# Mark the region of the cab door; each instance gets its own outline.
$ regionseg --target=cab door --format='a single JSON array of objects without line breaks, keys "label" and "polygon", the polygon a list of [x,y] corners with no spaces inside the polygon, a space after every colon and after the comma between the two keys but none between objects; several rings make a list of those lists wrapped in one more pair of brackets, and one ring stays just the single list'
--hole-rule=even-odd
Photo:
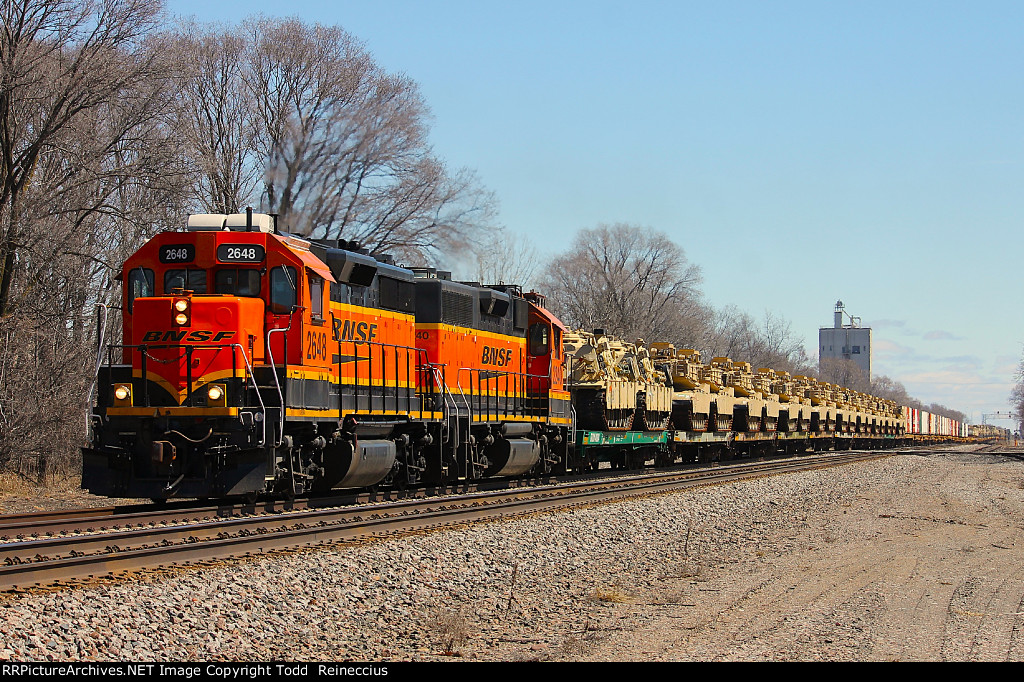
[{"label": "cab door", "polygon": [[564,386],[564,358],[562,344],[564,328],[558,320],[543,308],[537,306],[531,302],[527,335],[527,370],[530,377],[529,388],[531,392],[541,392],[546,393],[551,390],[562,391]]},{"label": "cab door", "polygon": [[301,332],[302,324],[302,311],[299,303],[300,285],[299,276],[300,270],[294,266],[284,263],[269,268],[269,288],[266,318],[266,324],[268,343],[268,356],[266,360],[268,364],[272,361],[275,366],[302,364],[303,348]]},{"label": "cab door", "polygon": [[308,271],[306,281],[307,285],[306,290],[305,309],[302,316],[302,343],[303,353],[301,361],[303,365],[321,368],[329,367],[331,358],[330,338],[331,326],[325,317],[327,308],[326,301],[327,286],[324,279],[311,271]]}]

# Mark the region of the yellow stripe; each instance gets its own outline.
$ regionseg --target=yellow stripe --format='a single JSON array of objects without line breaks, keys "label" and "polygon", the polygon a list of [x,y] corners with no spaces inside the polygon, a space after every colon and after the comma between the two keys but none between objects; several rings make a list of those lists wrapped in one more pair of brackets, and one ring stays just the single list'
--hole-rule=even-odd
[{"label": "yellow stripe", "polygon": [[[343,414],[355,414],[385,416],[404,416],[408,415],[410,418],[423,419],[439,419],[443,417],[443,414],[439,412],[421,412],[413,411],[409,412],[390,410],[372,410],[360,409],[362,410],[350,411],[346,410]],[[287,408],[286,413],[286,417],[308,417],[326,419],[337,419],[339,412],[337,409],[325,410],[317,410],[297,408]]]},{"label": "yellow stripe", "polygon": [[366,317],[387,318],[412,322],[414,321],[414,315],[412,314],[354,305],[331,301],[329,310],[346,313],[356,313]]},{"label": "yellow stripe", "polygon": [[[292,379],[299,379],[327,381],[336,384],[338,380],[336,373],[326,373],[322,370],[315,370],[293,369],[289,368],[287,378]],[[385,381],[384,383],[373,382],[368,378],[358,380],[358,385],[363,386],[382,386],[406,388],[414,388],[415,384],[408,381]],[[353,380],[345,379],[341,386],[351,386],[356,385]]]},{"label": "yellow stripe", "polygon": [[[204,374],[193,381],[192,386],[193,393],[198,391],[202,386],[230,378],[242,379],[248,382],[245,371],[237,372],[228,369]],[[152,382],[163,388],[180,403],[184,402],[188,394],[187,388],[180,390],[173,386],[162,377],[148,370],[146,376],[147,380]],[[141,369],[133,369],[133,377],[142,379],[143,375]]]},{"label": "yellow stripe", "polygon": [[417,328],[421,330],[446,331],[450,333],[465,334],[470,334],[492,339],[505,340],[525,344],[525,337],[501,334],[494,332],[485,331],[472,328],[446,324],[417,324]]},{"label": "yellow stripe", "polygon": [[107,416],[198,416],[239,416],[239,407],[207,408],[181,406],[177,407],[164,407],[111,407],[107,409]]},{"label": "yellow stripe", "polygon": [[474,422],[491,422],[495,421],[514,422],[548,423],[559,424],[567,424],[571,421],[567,418],[561,418],[530,416],[524,416],[507,413],[498,412],[491,415],[476,415],[472,418]]}]

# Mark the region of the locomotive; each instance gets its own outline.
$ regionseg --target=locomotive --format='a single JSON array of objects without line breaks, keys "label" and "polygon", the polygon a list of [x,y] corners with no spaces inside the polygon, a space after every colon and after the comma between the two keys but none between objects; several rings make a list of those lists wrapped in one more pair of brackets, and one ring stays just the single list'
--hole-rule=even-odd
[{"label": "locomotive", "polygon": [[653,458],[659,463],[786,450],[892,446],[910,432],[898,406],[834,386],[721,358],[702,366],[697,352],[664,344],[623,343],[596,333],[570,331],[547,309],[544,295],[515,286],[453,281],[444,270],[398,267],[390,257],[371,255],[345,240],[312,240],[279,231],[274,215],[247,213],[190,215],[185,230],[157,234],[123,263],[122,343],[99,345],[96,401],[90,415],[90,442],[83,449],[83,487],[98,495],[146,498],[256,496],[269,493],[287,497],[338,488],[403,487],[491,477],[510,477],[597,468],[601,461],[632,467]]},{"label": "locomotive", "polygon": [[97,494],[147,498],[253,496],[266,491],[288,496],[319,490],[386,485],[400,487],[459,479],[550,472],[565,462],[571,408],[562,373],[562,323],[544,307],[544,297],[512,286],[490,287],[452,281],[447,273],[425,268],[410,270],[367,255],[346,242],[307,240],[278,231],[274,216],[249,212],[190,216],[186,231],[158,233],[123,264],[123,343],[103,346],[97,379],[97,400],[91,415],[91,442],[83,450],[83,487]]}]

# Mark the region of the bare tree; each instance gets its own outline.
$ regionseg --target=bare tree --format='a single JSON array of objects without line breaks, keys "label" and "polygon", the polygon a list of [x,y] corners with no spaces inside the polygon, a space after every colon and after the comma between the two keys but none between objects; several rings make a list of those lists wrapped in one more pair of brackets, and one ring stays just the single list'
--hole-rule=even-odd
[{"label": "bare tree", "polygon": [[842,358],[821,358],[819,362],[819,371],[818,376],[819,380],[840,385],[849,389],[864,392],[870,392],[870,383],[865,372],[858,367],[855,361]]},{"label": "bare tree", "polygon": [[23,223],[22,196],[35,175],[41,156],[52,150],[59,153],[58,137],[69,129],[83,129],[94,112],[130,91],[137,83],[148,80],[156,67],[155,55],[144,48],[144,39],[154,27],[161,4],[156,0],[0,0],[0,70],[0,250],[0,317],[10,311],[11,289],[19,253],[28,236]]},{"label": "bare tree", "polygon": [[161,47],[174,57],[179,74],[177,78],[181,95],[175,126],[184,149],[183,160],[191,163],[191,201],[206,213],[234,213],[252,204],[259,194],[264,168],[256,148],[258,136],[257,120],[253,98],[245,79],[250,42],[238,27],[203,26],[183,23],[176,30],[161,37]]},{"label": "bare tree", "polygon": [[147,0],[100,0],[80,2],[30,0],[0,0],[0,64],[3,68],[0,95],[0,234],[0,330],[5,346],[0,358],[0,466],[10,471],[40,475],[54,468],[73,469],[75,445],[83,435],[84,411],[95,361],[94,305],[117,305],[118,292],[111,282],[125,256],[145,237],[170,224],[170,214],[180,211],[181,173],[178,150],[169,129],[170,91],[165,62],[145,38],[154,27],[160,3]]},{"label": "bare tree", "polygon": [[1018,432],[1024,434],[1024,359],[1022,359],[1018,367],[1015,377],[1016,383],[1011,393],[1009,401],[1012,407],[1016,412],[1019,417],[1019,421],[1017,427]]},{"label": "bare tree", "polygon": [[884,399],[892,400],[900,405],[909,406],[916,402],[908,393],[905,387],[902,383],[887,376],[883,375],[876,378],[871,381],[870,390],[870,394]]},{"label": "bare tree", "polygon": [[299,20],[255,18],[243,26],[251,37],[245,76],[256,114],[257,150],[265,165],[264,192],[267,210],[281,214],[281,222],[291,231],[310,236],[355,240],[375,251],[390,251],[409,259],[460,247],[478,226],[488,223],[493,216],[493,196],[480,188],[470,172],[450,173],[433,154],[426,139],[428,111],[416,84],[406,76],[384,73],[358,41],[338,26],[309,25]]},{"label": "bare tree", "polygon": [[538,251],[532,242],[525,235],[503,228],[498,228],[484,241],[472,246],[472,263],[469,268],[473,271],[472,278],[484,284],[514,284],[522,286],[524,290],[532,288],[537,273],[542,264]]},{"label": "bare tree", "polygon": [[933,403],[922,408],[933,414],[942,416],[963,423],[967,422],[967,416],[965,413],[938,403]]},{"label": "bare tree", "polygon": [[682,249],[663,234],[647,228],[624,224],[616,224],[578,232],[568,252],[557,256],[552,260],[544,285],[549,294],[552,305],[569,325],[584,328],[602,327],[611,333],[626,337],[637,337],[686,343],[688,310],[700,308],[700,268],[688,262]]},{"label": "bare tree", "polygon": [[758,322],[755,318],[733,306],[727,306],[716,313],[704,350],[708,357],[724,356],[749,362],[756,368],[765,367],[797,374],[811,374],[816,373],[809,357],[800,340],[792,331],[791,324],[780,315],[767,310],[762,321]]}]

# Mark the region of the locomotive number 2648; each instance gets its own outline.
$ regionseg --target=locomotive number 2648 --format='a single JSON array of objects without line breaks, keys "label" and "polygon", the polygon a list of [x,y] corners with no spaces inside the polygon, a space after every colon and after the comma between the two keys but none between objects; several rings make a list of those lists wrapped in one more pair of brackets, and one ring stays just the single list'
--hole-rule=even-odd
[{"label": "locomotive number 2648", "polygon": [[327,356],[327,338],[325,333],[321,333],[306,331],[307,354],[306,358],[312,360],[325,360]]},{"label": "locomotive number 2648", "polygon": [[250,244],[220,244],[217,249],[217,259],[221,262],[262,262],[265,257],[265,249],[262,245]]}]

